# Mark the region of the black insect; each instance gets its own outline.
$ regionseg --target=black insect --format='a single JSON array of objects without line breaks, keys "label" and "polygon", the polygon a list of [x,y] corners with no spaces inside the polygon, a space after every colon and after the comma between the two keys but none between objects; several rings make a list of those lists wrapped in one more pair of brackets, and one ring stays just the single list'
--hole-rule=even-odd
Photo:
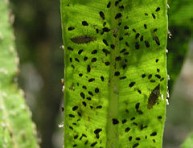
[{"label": "black insect", "polygon": [[99,13],[100,16],[104,21],[105,17],[105,16],[103,12],[101,10]]},{"label": "black insect", "polygon": [[160,84],[158,84],[152,91],[148,99],[148,101],[147,108],[150,109],[158,102],[158,99],[160,95]]},{"label": "black insect", "polygon": [[156,44],[159,45],[160,45],[160,41],[158,37],[159,36],[155,36],[154,35],[153,40],[155,40]]},{"label": "black insect", "polygon": [[160,41],[157,35],[156,36],[157,28],[153,30],[152,34],[152,38],[158,46],[160,45]]},{"label": "black insect", "polygon": [[71,38],[71,41],[77,44],[85,44],[96,40],[96,38],[90,36],[84,35],[82,36],[78,36]]}]

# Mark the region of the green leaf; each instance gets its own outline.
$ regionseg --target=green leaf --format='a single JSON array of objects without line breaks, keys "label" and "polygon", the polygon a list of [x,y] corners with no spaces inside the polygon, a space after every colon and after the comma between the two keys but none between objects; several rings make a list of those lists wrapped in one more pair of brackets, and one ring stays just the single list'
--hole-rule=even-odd
[{"label": "green leaf", "polygon": [[7,0],[1,0],[0,3],[0,148],[37,148],[38,146],[36,136],[35,127],[31,120],[31,114],[23,99],[23,95],[22,91],[18,89],[15,81],[15,77],[18,71],[17,69],[18,59],[15,49],[14,38],[12,29],[10,23],[11,14],[8,10],[8,5]]},{"label": "green leaf", "polygon": [[64,93],[64,144],[65,148],[69,148],[76,147],[80,148],[101,147],[111,148],[150,147],[162,147],[162,142],[163,130],[165,119],[166,93],[167,78],[166,65],[167,16],[166,0],[156,0],[158,1],[149,0],[143,1],[139,0],[135,0],[126,1],[122,0],[102,1],[80,0],[61,0],[62,29],[63,33],[64,49],[64,58],[65,62],[64,75],[65,88]]}]

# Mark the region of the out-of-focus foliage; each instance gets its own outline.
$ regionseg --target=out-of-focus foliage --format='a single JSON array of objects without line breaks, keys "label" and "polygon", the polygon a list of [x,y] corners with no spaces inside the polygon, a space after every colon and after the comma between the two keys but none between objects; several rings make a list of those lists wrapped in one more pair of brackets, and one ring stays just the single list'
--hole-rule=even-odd
[{"label": "out-of-focus foliage", "polygon": [[192,148],[193,146],[193,134],[189,135],[189,136],[184,142],[182,145],[182,148]]},{"label": "out-of-focus foliage", "polygon": [[184,27],[188,29],[193,30],[192,24],[193,22],[193,14],[192,12],[193,4],[192,0],[169,0],[169,8],[170,6],[169,13],[169,25],[172,26],[179,26]]},{"label": "out-of-focus foliage", "polygon": [[169,17],[169,31],[170,29],[169,35],[169,37],[171,33],[171,37],[168,40],[168,52],[169,50],[168,57],[168,72],[170,76],[171,80],[169,82],[169,90],[171,90],[178,75],[181,69],[184,60],[186,55],[187,55],[188,47],[189,42],[192,36],[193,27],[193,14],[192,12],[193,8],[193,4],[192,0],[170,0],[169,3],[168,7],[169,7],[168,11]]},{"label": "out-of-focus foliage", "polygon": [[[193,83],[193,73],[192,69],[193,67],[192,63],[193,59],[193,50],[192,46],[193,45],[189,46],[192,36],[193,26],[193,12],[192,14],[193,6],[193,0],[169,0],[169,29],[172,35],[168,40],[168,72],[170,76],[171,80],[169,82],[169,89],[171,93],[171,97],[170,104],[167,111],[167,117],[165,129],[164,142],[164,148],[175,148],[180,146],[187,135],[193,130],[192,125],[193,118],[192,117],[192,109],[193,95],[192,91]],[[183,70],[182,68],[183,65]]]},{"label": "out-of-focus foliage", "polygon": [[55,0],[47,1],[49,0],[11,0],[11,6],[15,16],[14,27],[16,38],[16,44],[18,52],[20,59],[20,75],[19,80],[20,84],[25,92],[26,100],[32,111],[32,116],[37,126],[38,131],[38,135],[41,140],[41,148],[61,148],[63,140],[62,134],[61,134],[63,130],[58,128],[58,124],[62,123],[61,115],[62,113],[61,109],[62,91],[62,85],[60,81],[63,76],[63,50],[59,48],[62,44],[60,18],[59,1]]},{"label": "out-of-focus foliage", "polygon": [[36,135],[35,127],[31,119],[31,113],[26,105],[24,100],[22,91],[18,89],[15,81],[17,72],[18,72],[17,68],[18,64],[18,58],[15,49],[14,39],[13,32],[11,25],[12,17],[11,13],[8,10],[8,2],[5,0],[1,0],[0,3],[0,147],[3,148],[36,148],[38,147]]}]

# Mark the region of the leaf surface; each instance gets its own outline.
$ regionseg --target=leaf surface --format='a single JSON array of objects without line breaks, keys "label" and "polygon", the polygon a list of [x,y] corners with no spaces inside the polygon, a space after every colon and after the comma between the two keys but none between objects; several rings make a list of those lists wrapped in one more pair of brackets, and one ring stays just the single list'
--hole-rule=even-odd
[{"label": "leaf surface", "polygon": [[64,144],[65,148],[77,147],[79,148],[94,147],[113,148],[158,147],[162,148],[162,138],[165,119],[166,91],[167,80],[166,63],[167,18],[166,11],[166,0],[148,0],[144,1],[140,0],[132,0],[128,1],[124,0],[101,1],[81,0],[61,0],[61,5],[62,25],[65,57],[64,80],[65,84],[64,99],[64,113],[65,117],[64,126],[65,133],[64,140]]}]

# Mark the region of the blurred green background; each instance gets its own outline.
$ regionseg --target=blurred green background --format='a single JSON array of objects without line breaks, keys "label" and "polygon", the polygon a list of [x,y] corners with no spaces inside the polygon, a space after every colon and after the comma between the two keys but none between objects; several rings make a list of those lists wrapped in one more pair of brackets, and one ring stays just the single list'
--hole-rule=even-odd
[{"label": "blurred green background", "polygon": [[[60,81],[63,76],[63,69],[64,65],[63,61],[63,50],[61,49],[62,41],[60,19],[60,9],[59,0],[50,1],[42,0],[11,0],[11,8],[15,16],[14,26],[17,50],[20,58],[20,71],[19,80],[20,86],[25,90],[26,100],[32,111],[33,119],[37,126],[38,134],[42,148],[62,148],[63,138],[62,134],[63,128],[59,128],[59,125],[62,124],[62,113],[61,109],[62,105],[62,85]],[[168,74],[170,75],[169,88],[170,95],[169,100],[170,104],[167,108],[167,118],[164,136],[164,148],[178,148],[179,146],[193,129],[192,123],[193,119],[193,43],[191,42],[193,27],[193,2],[190,0],[177,0],[173,1],[169,0],[170,7],[169,11],[169,28],[171,36],[168,40]]]},{"label": "blurred green background", "polygon": [[62,105],[62,89],[61,78],[63,78],[63,69],[64,65],[63,61],[63,50],[59,48],[62,44],[62,41],[60,19],[60,9],[59,0],[48,1],[46,0],[11,0],[11,9],[15,16],[14,27],[16,39],[16,46],[20,59],[20,69],[19,80],[20,86],[24,89],[26,100],[32,111],[33,120],[35,121],[38,131],[38,135],[41,144],[41,148],[61,148],[63,140],[62,133],[63,129],[58,127],[58,125],[62,124],[62,113],[61,109]]}]

